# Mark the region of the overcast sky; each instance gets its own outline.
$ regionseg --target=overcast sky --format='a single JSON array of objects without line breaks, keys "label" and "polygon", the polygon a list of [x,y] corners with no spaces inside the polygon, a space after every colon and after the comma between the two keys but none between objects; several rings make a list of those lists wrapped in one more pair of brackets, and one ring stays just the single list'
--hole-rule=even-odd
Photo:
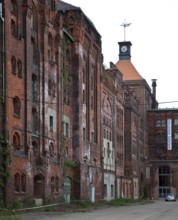
[{"label": "overcast sky", "polygon": [[[170,108],[174,107],[178,108],[178,29],[178,0],[103,0],[62,0],[65,2],[80,7],[85,14],[89,17],[102,37],[102,51],[104,58],[104,64],[109,67],[109,62],[117,63],[119,51],[118,42],[124,41],[124,28],[120,25],[125,21],[132,24],[126,28],[126,40],[132,42],[131,55],[131,60],[133,64],[142,77],[146,79],[151,88],[151,79],[157,79],[157,98],[160,108],[164,108],[166,107]],[[165,104],[161,104],[164,102],[168,102]]]}]

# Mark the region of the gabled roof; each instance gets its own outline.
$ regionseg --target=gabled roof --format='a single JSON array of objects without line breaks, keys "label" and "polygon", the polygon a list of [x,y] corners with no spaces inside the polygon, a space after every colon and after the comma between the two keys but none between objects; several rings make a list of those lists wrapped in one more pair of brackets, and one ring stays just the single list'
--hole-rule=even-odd
[{"label": "gabled roof", "polygon": [[115,64],[120,71],[123,75],[123,79],[124,81],[127,80],[144,80],[144,79],[138,72],[133,65],[130,60],[120,60]]},{"label": "gabled roof", "polygon": [[94,24],[91,20],[91,19],[87,17],[80,7],[75,6],[71,4],[64,2],[60,0],[58,0],[59,4],[59,6],[58,10],[61,11],[79,11],[83,14],[86,19],[94,29],[100,37],[101,37],[100,33],[99,33]]},{"label": "gabled roof", "polygon": [[65,11],[72,10],[81,10],[82,11],[80,7],[77,7],[71,4],[64,2],[60,0],[58,0],[58,1],[60,5],[59,6],[60,8],[58,9],[63,10],[67,10]]}]

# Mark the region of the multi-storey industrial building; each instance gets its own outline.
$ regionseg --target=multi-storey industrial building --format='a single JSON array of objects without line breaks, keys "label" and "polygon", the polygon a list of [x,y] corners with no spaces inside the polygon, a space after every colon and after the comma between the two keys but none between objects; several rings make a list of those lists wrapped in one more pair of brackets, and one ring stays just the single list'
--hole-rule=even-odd
[{"label": "multi-storey industrial building", "polygon": [[149,140],[148,145],[149,143],[149,148],[147,160],[145,161],[146,165],[147,175],[146,174],[147,186],[150,197],[156,199],[160,198],[164,198],[167,194],[171,192],[178,196],[178,186],[177,188],[178,182],[178,109],[169,108],[165,109],[153,109],[148,111],[148,116]]},{"label": "multi-storey industrial building", "polygon": [[103,61],[101,37],[93,23],[83,12],[80,8],[58,0],[0,0],[0,120],[0,200],[9,205],[18,202],[27,205],[33,202],[37,204],[62,201],[68,202],[72,199],[81,199],[93,201],[103,199],[110,200],[116,198],[135,198],[144,197],[146,188],[147,194],[151,195],[151,178],[148,180],[148,168],[153,166],[149,162],[151,153],[148,140],[149,127],[147,117],[148,110],[157,114],[158,105],[153,88],[153,93],[145,80],[137,71],[131,61],[131,41],[119,42],[119,59],[115,66],[112,62],[107,70],[103,66]]}]

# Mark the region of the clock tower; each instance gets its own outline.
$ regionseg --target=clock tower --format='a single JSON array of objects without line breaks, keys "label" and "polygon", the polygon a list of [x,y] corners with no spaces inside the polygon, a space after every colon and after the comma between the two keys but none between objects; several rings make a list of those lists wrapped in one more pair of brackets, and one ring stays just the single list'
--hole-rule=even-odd
[{"label": "clock tower", "polygon": [[131,58],[131,47],[132,45],[130,41],[124,41],[122,42],[118,42],[119,46],[119,60],[130,60]]}]

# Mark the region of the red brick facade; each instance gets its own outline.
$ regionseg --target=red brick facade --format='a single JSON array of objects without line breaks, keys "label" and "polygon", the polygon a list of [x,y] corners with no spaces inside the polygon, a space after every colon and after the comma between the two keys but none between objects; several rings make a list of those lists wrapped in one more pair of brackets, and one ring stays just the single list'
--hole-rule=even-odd
[{"label": "red brick facade", "polygon": [[[148,149],[148,134],[147,111],[151,109],[153,97],[147,83],[137,72],[130,61],[130,53],[129,49],[126,56],[122,54],[122,60],[115,65],[111,63],[109,69],[104,69],[103,64],[101,36],[91,21],[80,8],[61,1],[51,0],[0,0],[3,9],[0,21],[0,62],[1,68],[0,95],[2,99],[0,106],[0,134],[5,143],[1,139],[0,152],[0,182],[1,186],[0,195],[0,200],[4,200],[9,206],[17,202],[27,205],[33,202],[39,203],[64,201],[69,203],[71,199],[81,199],[93,201],[102,199],[127,198],[138,198],[144,196],[145,186],[149,195],[157,188],[150,187],[150,179],[146,178],[149,172],[148,168],[153,167],[152,172],[157,172],[156,167],[146,163],[144,159],[151,155],[152,147]],[[176,169],[172,168],[172,186],[176,184]],[[157,186],[157,179],[154,179],[151,186]],[[130,48],[131,43],[127,42]],[[126,62],[125,57],[129,58]]]}]

